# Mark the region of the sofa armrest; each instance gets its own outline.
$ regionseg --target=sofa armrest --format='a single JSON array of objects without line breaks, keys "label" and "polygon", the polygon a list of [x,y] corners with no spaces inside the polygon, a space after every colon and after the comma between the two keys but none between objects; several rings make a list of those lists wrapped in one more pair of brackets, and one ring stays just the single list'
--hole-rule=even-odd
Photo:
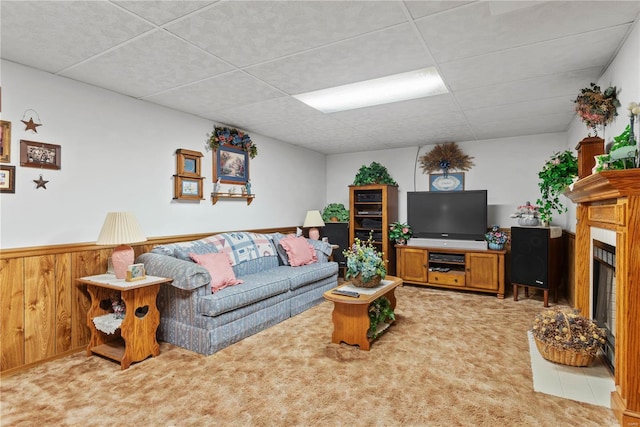
[{"label": "sofa armrest", "polygon": [[314,249],[319,263],[327,262],[333,251],[333,249],[329,243],[319,240],[307,239],[307,241]]},{"label": "sofa armrest", "polygon": [[185,290],[192,290],[207,285],[211,282],[211,276],[205,268],[193,262],[186,261],[165,255],[154,253],[145,253],[136,258],[136,263],[143,263],[147,274],[154,276],[173,278],[172,286]]}]

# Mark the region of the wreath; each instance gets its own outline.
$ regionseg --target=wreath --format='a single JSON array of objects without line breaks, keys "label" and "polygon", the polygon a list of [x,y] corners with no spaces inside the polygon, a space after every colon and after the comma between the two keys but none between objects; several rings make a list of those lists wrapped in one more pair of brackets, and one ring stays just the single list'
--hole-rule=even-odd
[{"label": "wreath", "polygon": [[450,170],[468,171],[474,164],[472,161],[473,157],[464,154],[459,148],[455,142],[448,142],[450,143],[439,144],[434,147],[430,152],[420,157],[420,160],[423,173],[428,174],[438,170],[443,170],[445,177]]},{"label": "wreath", "polygon": [[256,145],[254,144],[249,135],[242,132],[234,128],[220,127],[214,127],[214,131],[212,133],[207,135],[206,148],[213,151],[217,150],[220,145],[228,145],[236,147],[248,152],[251,159],[255,158],[258,154]]},{"label": "wreath", "polygon": [[617,98],[616,87],[609,87],[603,93],[598,85],[594,83],[590,83],[590,87],[582,89],[580,93],[574,101],[576,105],[575,110],[581,119],[587,126],[593,130],[595,136],[597,136],[597,125],[605,126],[613,121],[618,114],[616,109],[621,105]]}]

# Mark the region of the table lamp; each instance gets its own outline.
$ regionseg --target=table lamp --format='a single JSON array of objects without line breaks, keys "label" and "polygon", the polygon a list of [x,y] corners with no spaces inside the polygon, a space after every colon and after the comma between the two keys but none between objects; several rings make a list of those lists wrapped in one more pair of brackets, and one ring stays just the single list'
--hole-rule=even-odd
[{"label": "table lamp", "polygon": [[132,247],[127,244],[132,243],[142,242],[147,240],[142,231],[134,214],[129,212],[109,212],[107,215],[100,233],[96,242],[97,245],[119,245],[113,250],[112,257],[112,265],[117,279],[125,279],[128,266],[134,263],[134,251]]},{"label": "table lamp", "polygon": [[309,238],[315,240],[319,240],[320,236],[319,231],[317,227],[324,227],[325,225],[320,213],[318,210],[307,211],[303,226],[305,228],[311,227],[309,230]]}]

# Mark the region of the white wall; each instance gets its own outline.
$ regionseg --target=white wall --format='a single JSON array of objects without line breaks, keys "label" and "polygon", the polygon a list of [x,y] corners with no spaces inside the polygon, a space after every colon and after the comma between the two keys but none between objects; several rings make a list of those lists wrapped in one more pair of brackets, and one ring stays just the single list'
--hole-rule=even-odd
[{"label": "white wall", "polygon": [[[221,201],[213,206],[208,196],[212,190],[212,153],[204,151],[205,140],[214,127],[213,122],[2,60],[2,119],[12,122],[11,165],[16,166],[16,194],[0,194],[0,246],[10,248],[95,241],[108,211],[128,210],[135,213],[145,234],[150,237],[227,230],[297,225],[302,223],[306,210],[321,209],[325,204],[325,155],[255,134],[250,134],[258,148],[259,155],[250,162],[250,174],[256,198],[249,207],[242,201]],[[204,200],[197,203],[173,201],[173,176],[176,172],[175,151],[179,147],[203,152]],[[61,170],[38,169],[20,166],[20,139],[61,145]],[[28,131],[20,121],[28,108],[37,111],[42,124],[36,132]],[[46,189],[36,189],[34,182],[41,175],[47,180]],[[304,164],[304,180],[296,175]]]},{"label": "white wall", "polygon": [[[534,204],[539,195],[537,174],[547,160],[556,152],[564,149],[566,142],[566,134],[561,133],[495,139],[475,142],[459,142],[458,146],[464,153],[472,157],[475,166],[465,173],[465,189],[469,190],[488,189],[489,225],[496,224],[506,228],[517,224],[516,220],[508,217],[517,207],[527,201]],[[406,191],[428,191],[428,175],[423,173],[419,158],[433,149],[435,145],[426,146],[334,155],[327,156],[327,201],[348,204],[348,185],[352,184],[358,170],[363,165],[369,165],[373,160],[386,166],[391,176],[399,183],[399,221],[406,221]],[[554,224],[564,222],[563,215],[554,215]]]}]

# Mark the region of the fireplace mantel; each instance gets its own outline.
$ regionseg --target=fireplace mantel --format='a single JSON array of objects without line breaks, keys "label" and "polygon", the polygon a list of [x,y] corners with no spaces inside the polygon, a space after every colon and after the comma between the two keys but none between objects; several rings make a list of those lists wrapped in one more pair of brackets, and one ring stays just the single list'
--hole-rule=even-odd
[{"label": "fireplace mantel", "polygon": [[616,390],[612,393],[611,405],[622,426],[640,426],[640,168],[614,171],[602,171],[579,180],[565,194],[569,199],[578,204],[576,209],[575,296],[575,304],[585,315],[589,315],[590,299],[590,265],[592,258],[591,249],[591,227],[613,230],[616,235],[616,327],[615,361],[614,365]]}]

